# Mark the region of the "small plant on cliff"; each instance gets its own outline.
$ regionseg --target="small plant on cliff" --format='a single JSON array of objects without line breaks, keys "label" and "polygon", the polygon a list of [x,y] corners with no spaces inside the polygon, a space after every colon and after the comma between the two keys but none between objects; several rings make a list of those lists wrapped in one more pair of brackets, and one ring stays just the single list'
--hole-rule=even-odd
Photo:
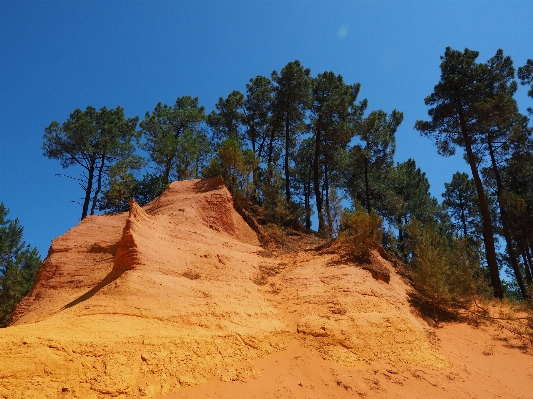
[{"label": "small plant on cliff", "polygon": [[348,244],[351,250],[357,258],[366,262],[370,261],[370,254],[373,249],[377,249],[381,244],[383,233],[382,220],[380,216],[373,212],[367,214],[360,206],[352,211],[344,211],[341,217],[340,231],[339,238]]}]

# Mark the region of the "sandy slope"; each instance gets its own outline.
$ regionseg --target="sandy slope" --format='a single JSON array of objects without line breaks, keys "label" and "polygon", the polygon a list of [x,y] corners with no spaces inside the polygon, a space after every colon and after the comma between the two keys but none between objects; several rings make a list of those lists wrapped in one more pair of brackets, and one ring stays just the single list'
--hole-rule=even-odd
[{"label": "sandy slope", "polygon": [[261,249],[256,235],[234,209],[232,199],[221,180],[174,182],[162,196],[142,209],[133,203],[129,214],[89,217],[53,242],[48,256],[39,270],[35,286],[14,313],[11,326],[0,331],[0,398],[103,398],[107,397],[180,398],[226,397],[287,398],[367,397],[402,398],[434,396],[443,397],[533,397],[533,358],[514,346],[512,338],[489,328],[473,327],[464,324],[450,325],[434,331],[412,314],[406,295],[408,288],[389,263],[374,253],[374,263],[391,271],[390,283],[375,279],[358,265],[340,260],[338,254],[321,252],[314,244],[293,253],[269,254]]}]

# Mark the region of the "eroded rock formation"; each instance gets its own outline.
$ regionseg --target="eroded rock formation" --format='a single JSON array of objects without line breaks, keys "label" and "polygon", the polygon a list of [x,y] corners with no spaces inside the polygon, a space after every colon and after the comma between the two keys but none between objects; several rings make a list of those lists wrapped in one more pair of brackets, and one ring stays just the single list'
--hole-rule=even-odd
[{"label": "eroded rock formation", "polygon": [[157,199],[143,208],[132,202],[130,212],[118,215],[89,217],[54,241],[37,275],[35,285],[13,314],[10,327],[0,331],[0,396],[12,398],[33,397],[37,398],[76,397],[91,398],[116,397],[152,397],[203,383],[213,376],[228,380],[256,377],[261,373],[247,362],[283,350],[293,341],[334,363],[352,367],[375,361],[390,361],[444,370],[450,363],[427,342],[423,323],[411,314],[406,295],[407,287],[393,271],[393,267],[376,253],[380,266],[390,271],[390,282],[374,280],[368,271],[346,264],[332,264],[335,254],[321,254],[311,248],[295,253],[264,257],[256,234],[235,210],[232,199],[221,179],[175,182]]}]

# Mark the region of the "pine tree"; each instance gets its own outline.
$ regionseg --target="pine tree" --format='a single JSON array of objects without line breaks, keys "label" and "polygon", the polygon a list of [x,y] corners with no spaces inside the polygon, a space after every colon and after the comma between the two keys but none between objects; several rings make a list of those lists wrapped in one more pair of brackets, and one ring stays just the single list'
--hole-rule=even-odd
[{"label": "pine tree", "polygon": [[[164,186],[169,184],[172,173],[176,174],[179,179],[177,167],[183,167],[183,158],[189,155],[181,153],[189,141],[205,141],[204,134],[201,129],[201,125],[205,118],[205,108],[199,105],[198,97],[183,96],[178,98],[173,107],[158,102],[151,115],[148,111],[140,124],[141,130],[147,140],[143,147],[149,154],[151,159],[160,171]],[[178,161],[181,161],[181,165],[177,165]]]},{"label": "pine tree", "polygon": [[471,302],[473,295],[479,292],[483,292],[484,284],[483,279],[479,279],[479,261],[476,253],[464,237],[457,237],[443,234],[437,225],[433,221],[424,225],[415,219],[407,226],[409,250],[412,254],[410,265],[414,286],[421,295],[432,302],[434,309],[434,317],[436,317],[436,307],[455,305]]},{"label": "pine tree", "polygon": [[369,214],[374,208],[379,214],[384,215],[390,206],[387,202],[391,171],[394,165],[393,159],[395,151],[395,133],[403,118],[403,113],[395,110],[389,115],[381,110],[372,112],[360,123],[356,127],[358,143],[351,148],[348,167],[349,173],[347,181],[347,188],[353,198],[363,204]]},{"label": "pine tree", "polygon": [[260,195],[259,191],[260,181],[260,177],[262,174],[261,162],[268,167],[272,162],[272,154],[275,137],[274,136],[274,130],[271,126],[274,87],[271,80],[266,77],[259,75],[250,80],[246,87],[247,88],[243,106],[243,123],[245,127],[245,131],[243,136],[244,141],[248,142],[251,149],[259,161],[253,172],[253,188],[255,201],[258,202]]},{"label": "pine tree", "polygon": [[[526,63],[523,67],[518,68],[518,77],[520,80],[522,85],[530,85],[530,89],[528,91],[528,96],[533,98],[533,59],[528,59]],[[528,108],[529,113],[533,115],[533,106]]]},{"label": "pine tree", "polygon": [[315,145],[313,163],[313,183],[318,219],[318,234],[324,236],[331,236],[331,231],[325,227],[332,225],[331,210],[329,202],[329,187],[333,185],[339,170],[340,161],[345,155],[341,153],[346,151],[347,146],[355,133],[351,126],[353,121],[359,119],[366,105],[366,101],[359,105],[355,104],[360,88],[360,84],[346,85],[341,75],[336,75],[332,72],[325,72],[318,75],[314,82],[313,93],[312,119],[313,139]]},{"label": "pine tree", "polygon": [[312,137],[310,137],[302,141],[296,152],[295,163],[292,174],[295,185],[297,187],[296,192],[304,199],[305,226],[307,229],[311,229],[311,217],[313,213],[313,208],[310,200],[314,197],[313,182],[313,164],[315,143]]},{"label": "pine tree", "polygon": [[528,295],[531,295],[531,291],[533,276],[533,229],[531,229],[533,222],[533,144],[528,141],[522,146],[516,146],[511,157],[507,159],[502,171],[502,177],[503,183],[507,189],[502,198],[503,205],[507,211],[510,231],[513,241],[516,245],[521,258],[527,284],[529,288]]},{"label": "pine tree", "polygon": [[71,113],[69,119],[60,124],[54,120],[45,130],[43,149],[44,155],[52,159],[58,159],[63,167],[80,166],[84,171],[80,180],[80,185],[85,193],[83,201],[81,219],[85,218],[89,214],[94,214],[110,166],[121,160],[135,158],[134,152],[136,148],[133,141],[139,139],[139,134],[136,130],[138,117],[125,119],[123,108],[109,109],[103,107],[98,111],[89,105],[84,112],[78,109]]},{"label": "pine tree", "polygon": [[304,67],[296,60],[287,64],[280,72],[272,71],[272,80],[275,84],[273,110],[273,122],[272,126],[275,131],[282,132],[284,144],[284,162],[285,192],[286,202],[290,205],[292,201],[290,188],[291,186],[290,169],[293,151],[298,137],[306,128],[305,121],[306,113],[309,108],[311,100],[311,87],[310,70]]},{"label": "pine tree", "polygon": [[430,193],[430,184],[424,172],[416,166],[416,162],[412,159],[408,159],[406,162],[398,163],[392,175],[391,183],[392,199],[392,208],[389,216],[392,223],[395,224],[398,231],[398,239],[400,247],[400,253],[404,255],[404,260],[407,260],[408,254],[404,244],[408,238],[406,234],[406,226],[413,220],[417,220],[425,224],[435,221],[435,214],[438,213],[438,202]]},{"label": "pine tree", "polygon": [[425,99],[426,105],[433,107],[428,111],[431,121],[417,121],[415,127],[422,134],[435,140],[440,155],[449,156],[454,154],[456,146],[464,148],[476,187],[481,211],[483,218],[486,257],[495,298],[503,298],[503,290],[496,258],[493,227],[487,200],[479,171],[478,162],[479,156],[474,152],[476,144],[481,140],[480,125],[481,120],[478,106],[487,96],[487,65],[476,63],[478,52],[467,49],[463,52],[457,51],[448,47],[441,59],[441,80],[434,88],[434,92]]},{"label": "pine tree", "polygon": [[445,183],[445,191],[442,195],[443,199],[443,204],[451,216],[456,226],[456,232],[460,232],[465,239],[469,237],[475,242],[482,234],[482,230],[481,215],[479,210],[478,199],[474,181],[465,173],[457,172],[453,175],[450,183]]},{"label": "pine tree", "polygon": [[251,182],[250,177],[257,164],[257,159],[251,150],[242,148],[238,140],[232,137],[223,140],[217,150],[216,156],[211,159],[210,163],[203,171],[204,177],[211,177],[222,176],[229,190],[238,202],[250,196],[251,192]]},{"label": "pine tree", "polygon": [[242,112],[242,108],[244,104],[244,97],[242,93],[235,90],[230,93],[226,99],[220,97],[218,103],[215,105],[216,111],[212,111],[207,117],[207,123],[210,127],[213,133],[212,136],[216,144],[218,144],[226,138],[231,138],[238,141],[242,144],[243,140],[243,129],[244,116]]},{"label": "pine tree", "polygon": [[18,219],[12,220],[6,219],[10,211],[0,202],[0,327],[6,326],[10,316],[16,306],[32,287],[35,274],[41,262],[37,249],[32,248],[23,241],[23,228],[19,223]]}]

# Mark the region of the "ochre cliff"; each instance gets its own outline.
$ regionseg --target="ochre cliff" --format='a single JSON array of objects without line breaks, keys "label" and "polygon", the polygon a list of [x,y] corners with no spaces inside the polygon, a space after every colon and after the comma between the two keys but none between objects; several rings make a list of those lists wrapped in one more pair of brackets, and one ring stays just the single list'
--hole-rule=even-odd
[{"label": "ochre cliff", "polygon": [[[411,313],[407,295],[408,288],[388,262],[375,253],[372,260],[390,272],[390,281],[375,280],[368,271],[355,264],[342,262],[335,253],[325,254],[312,246],[289,253],[267,254],[260,246],[256,235],[235,210],[231,196],[220,179],[175,182],[157,199],[143,208],[132,202],[129,213],[110,216],[90,216],[53,242],[48,255],[38,271],[34,287],[15,310],[9,327],[0,331],[0,397],[10,398],[152,398],[189,392],[190,387],[201,387],[207,381],[252,381],[264,374],[256,362],[287,353],[296,345],[304,356],[315,356],[333,370],[337,367],[364,368],[377,363],[438,372],[447,372],[453,364],[427,339],[427,325]],[[355,394],[338,381],[339,394],[313,397],[351,397]]]}]

